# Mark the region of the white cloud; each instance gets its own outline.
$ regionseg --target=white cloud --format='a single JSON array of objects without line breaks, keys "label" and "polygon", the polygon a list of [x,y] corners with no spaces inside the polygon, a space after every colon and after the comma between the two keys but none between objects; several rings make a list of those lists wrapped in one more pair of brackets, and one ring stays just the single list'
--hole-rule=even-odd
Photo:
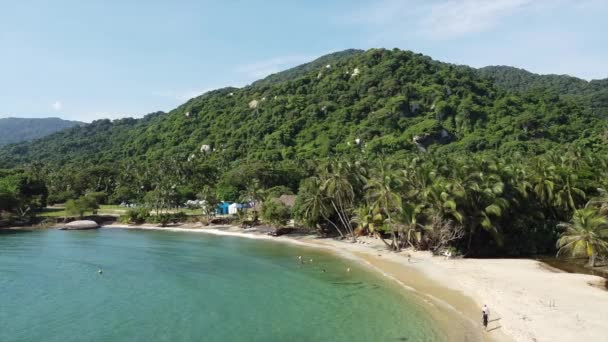
[{"label": "white cloud", "polygon": [[414,0],[381,0],[368,7],[356,8],[346,17],[346,23],[365,25],[377,39],[387,35],[392,38],[419,37],[430,39],[447,39],[460,37],[470,34],[490,30],[502,22],[502,20],[509,16],[525,10],[533,11],[543,9],[548,5],[554,4],[553,0]]},{"label": "white cloud", "polygon": [[295,55],[283,56],[241,65],[236,68],[236,72],[243,74],[252,80],[256,80],[272,74],[303,63],[310,62],[311,56]]},{"label": "white cloud", "polygon": [[478,66],[501,64],[518,66],[540,73],[570,74],[587,79],[606,77],[605,49],[601,48],[604,37],[601,33],[605,25],[600,19],[608,10],[608,0],[379,0],[367,5],[353,6],[351,11],[337,18],[338,24],[356,27],[361,33],[359,39],[364,47],[376,46],[383,47],[395,46],[427,54],[434,58],[448,62]]},{"label": "white cloud", "polygon": [[57,111],[61,111],[63,109],[63,105],[61,101],[57,100],[58,101],[55,101],[52,105],[53,110]]},{"label": "white cloud", "polygon": [[378,0],[372,6],[354,7],[351,12],[341,19],[347,23],[362,24],[370,24],[382,26],[389,24],[393,24],[404,18],[408,18],[415,17],[418,12],[425,7],[427,7],[424,1],[416,0],[405,1],[395,0]]},{"label": "white cloud", "polygon": [[482,32],[491,29],[500,23],[501,19],[527,7],[534,2],[531,0],[450,0],[431,5],[427,14],[421,21],[421,31],[426,35],[432,38],[442,39],[462,36],[472,33]]},{"label": "white cloud", "polygon": [[[604,0],[580,0],[575,2],[574,3],[574,8],[580,10],[589,11],[606,10],[608,7],[608,3]],[[567,0],[561,0],[562,2]]]}]

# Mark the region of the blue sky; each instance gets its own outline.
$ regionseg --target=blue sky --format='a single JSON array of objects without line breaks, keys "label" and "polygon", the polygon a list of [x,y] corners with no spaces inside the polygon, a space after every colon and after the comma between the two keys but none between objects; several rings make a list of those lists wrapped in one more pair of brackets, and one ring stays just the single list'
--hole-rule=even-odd
[{"label": "blue sky", "polygon": [[608,78],[608,1],[600,0],[364,0],[246,1],[71,0],[21,1],[0,0],[0,117],[12,116],[27,117],[54,116],[85,121],[102,118],[137,117],[158,110],[168,111],[192,97],[211,89],[226,86],[242,86],[271,73],[303,63],[326,53],[348,48],[395,47],[423,53],[439,60],[479,67],[487,65],[512,65],[540,73],[568,74],[587,79]]}]

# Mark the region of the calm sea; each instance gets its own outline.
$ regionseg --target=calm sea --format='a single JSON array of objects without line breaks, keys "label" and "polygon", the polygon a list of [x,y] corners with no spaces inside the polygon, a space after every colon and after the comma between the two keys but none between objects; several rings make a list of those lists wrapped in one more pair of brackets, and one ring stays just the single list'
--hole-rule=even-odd
[{"label": "calm sea", "polygon": [[[0,341],[289,341],[443,341],[445,337],[421,305],[405,291],[398,290],[394,284],[346,259],[341,259],[324,252],[273,242],[193,233],[112,229],[89,231],[66,231],[50,230],[0,234]],[[298,255],[303,255],[306,263],[298,264]]]}]

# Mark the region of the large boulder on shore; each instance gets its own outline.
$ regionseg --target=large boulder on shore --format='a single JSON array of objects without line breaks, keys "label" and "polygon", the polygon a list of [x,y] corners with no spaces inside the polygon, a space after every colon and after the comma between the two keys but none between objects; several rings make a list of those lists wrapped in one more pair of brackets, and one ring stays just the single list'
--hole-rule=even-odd
[{"label": "large boulder on shore", "polygon": [[62,227],[59,229],[64,230],[77,230],[90,229],[94,229],[99,228],[99,224],[97,222],[90,220],[79,220],[77,221],[73,221],[66,224]]}]

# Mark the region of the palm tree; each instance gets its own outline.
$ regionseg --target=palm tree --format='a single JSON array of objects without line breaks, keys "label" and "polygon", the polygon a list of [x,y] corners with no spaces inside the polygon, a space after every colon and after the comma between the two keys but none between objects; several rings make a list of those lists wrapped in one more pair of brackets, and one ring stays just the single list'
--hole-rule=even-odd
[{"label": "palm tree", "polygon": [[413,242],[420,243],[422,238],[421,233],[419,230],[425,227],[418,222],[418,217],[421,213],[424,206],[420,204],[407,203],[404,204],[401,212],[400,223],[398,226],[400,244],[403,246],[407,243],[413,248],[416,248]]},{"label": "palm tree", "polygon": [[560,158],[562,162],[562,165],[567,167],[571,169],[577,170],[577,171],[584,167],[588,166],[590,162],[593,163],[593,156],[590,154],[586,154],[584,149],[579,146],[571,147],[569,151],[565,155],[561,155]]},{"label": "palm tree", "polygon": [[252,203],[252,207],[253,215],[252,219],[254,222],[258,220],[259,213],[257,211],[266,196],[266,191],[261,187],[260,182],[257,178],[253,178],[248,184],[245,190],[241,192],[241,196],[240,196],[243,201],[250,202]]},{"label": "palm tree", "polygon": [[[438,178],[429,186],[425,188],[421,194],[424,203],[426,203],[431,214],[430,216],[433,216],[442,220],[449,219],[453,219],[459,223],[463,223],[463,216],[458,209],[454,194],[448,192],[449,190],[454,188],[453,184],[442,178]],[[455,192],[460,197],[464,196],[464,193]]]},{"label": "palm tree", "polygon": [[351,222],[356,224],[361,230],[365,230],[372,233],[374,229],[372,209],[367,206],[361,206],[354,210],[354,214],[352,218],[351,217]]},{"label": "palm tree", "polygon": [[555,176],[555,166],[547,160],[541,159],[537,159],[533,167],[532,184],[533,191],[542,205],[547,206],[551,205],[554,200]]},{"label": "palm tree", "polygon": [[388,227],[390,231],[392,239],[391,249],[398,251],[400,247],[391,214],[397,214],[401,212],[402,208],[402,199],[397,191],[398,187],[402,185],[402,179],[400,173],[395,170],[392,165],[381,160],[377,169],[373,170],[372,176],[369,180],[365,188],[367,191],[367,195],[371,203],[379,208],[382,213],[386,215],[385,223]]},{"label": "palm tree", "polygon": [[527,171],[527,168],[522,166],[519,160],[514,160],[510,158],[502,161],[503,165],[502,169],[505,179],[505,183],[510,184],[512,188],[517,193],[513,194],[525,199],[528,197],[532,191],[533,187],[532,183],[529,181],[530,177]]},{"label": "palm tree", "polygon": [[594,207],[598,208],[600,214],[606,216],[608,216],[608,191],[602,188],[598,188],[597,190],[599,194],[599,196],[594,197],[590,199],[587,203],[585,207]]},{"label": "palm tree", "polygon": [[498,173],[497,165],[491,161],[484,161],[474,160],[468,163],[470,167],[460,167],[456,168],[458,173],[451,185],[451,191],[455,196],[457,202],[461,208],[463,214],[465,226],[467,224],[469,231],[469,236],[467,246],[467,251],[471,251],[472,239],[480,226],[491,234],[498,245],[502,245],[502,235],[495,223],[495,219],[501,217],[504,211],[510,204],[508,200],[503,196],[505,185]]},{"label": "palm tree", "polygon": [[577,186],[578,177],[573,170],[565,169],[561,171],[557,178],[560,182],[559,190],[555,194],[555,203],[556,205],[565,209],[576,210],[577,206],[575,202],[575,198],[580,204],[580,199],[585,199],[585,192]]},{"label": "palm tree", "polygon": [[593,268],[596,263],[596,257],[600,254],[608,251],[608,219],[604,216],[600,215],[596,208],[584,208],[575,211],[570,223],[563,223],[558,226],[565,226],[566,230],[557,242],[558,256],[564,253],[568,253],[573,256],[586,255],[589,259],[588,264]]},{"label": "palm tree", "polygon": [[245,190],[241,192],[241,196],[242,200],[246,201],[250,201],[255,203],[260,202],[264,199],[265,196],[264,189],[261,187],[260,182],[256,177],[248,182],[247,186]]},{"label": "palm tree", "polygon": [[341,224],[355,242],[356,238],[351,222],[350,213],[354,208],[358,184],[363,178],[361,174],[360,165],[344,160],[333,160],[322,169],[320,186],[338,218]]},{"label": "palm tree", "polygon": [[322,180],[317,177],[312,177],[307,179],[303,182],[298,195],[298,202],[296,214],[309,226],[317,226],[321,218],[334,227],[341,237],[345,237],[342,231],[332,220],[329,219],[330,212],[329,201],[325,194],[325,191],[323,187]]},{"label": "palm tree", "polygon": [[205,185],[202,190],[197,196],[200,200],[204,201],[203,211],[206,215],[208,219],[214,215],[216,207],[219,202],[215,193],[214,189],[207,185]]}]

